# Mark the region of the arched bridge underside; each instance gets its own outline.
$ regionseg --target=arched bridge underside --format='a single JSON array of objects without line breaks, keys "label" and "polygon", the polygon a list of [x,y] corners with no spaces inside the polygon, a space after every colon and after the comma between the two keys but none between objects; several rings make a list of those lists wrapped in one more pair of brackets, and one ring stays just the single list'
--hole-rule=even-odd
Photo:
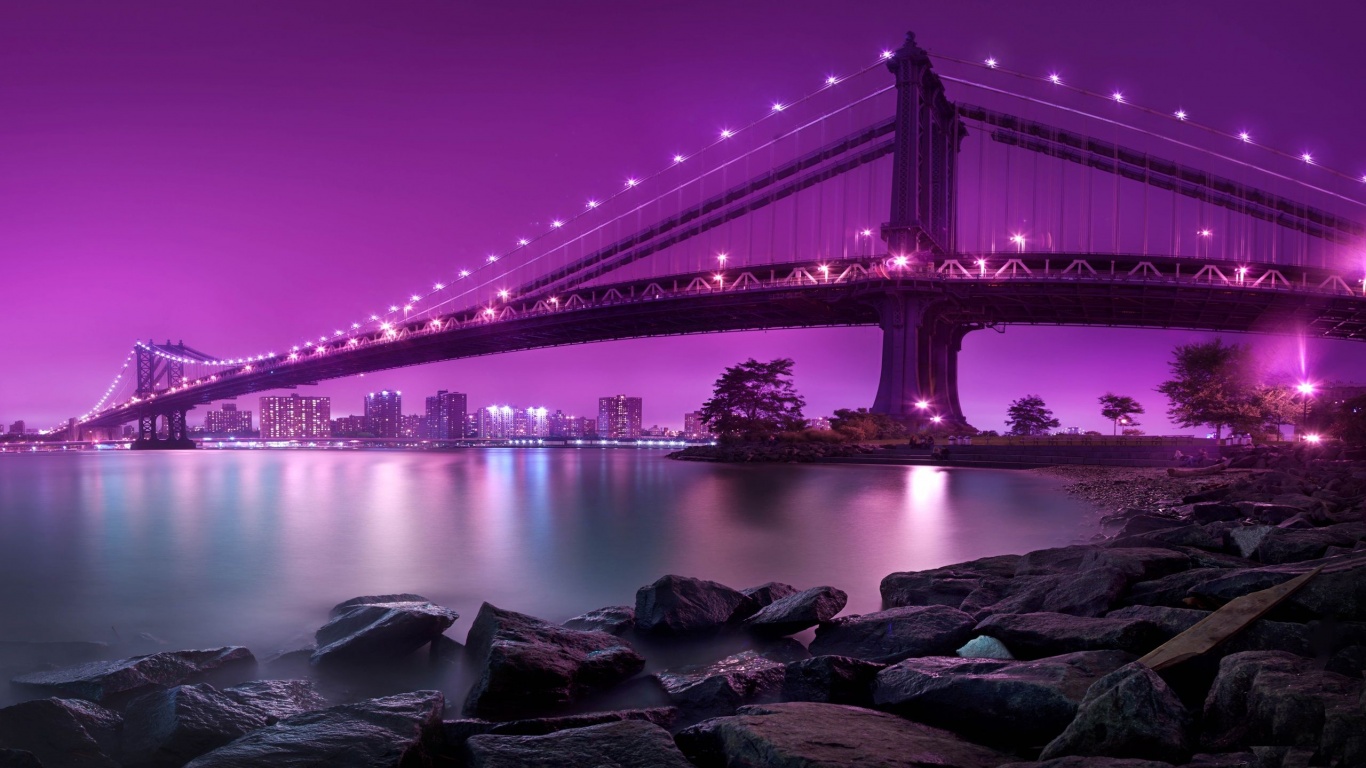
[{"label": "arched bridge underside", "polygon": [[870,259],[796,264],[720,274],[698,273],[582,288],[559,295],[530,296],[402,325],[381,333],[319,345],[300,353],[281,355],[168,388],[96,414],[80,424],[81,429],[109,427],[152,417],[183,424],[186,411],[209,402],[392,368],[529,349],[641,337],[784,328],[877,325],[883,329],[882,369],[875,409],[915,423],[933,413],[949,424],[964,423],[957,393],[957,356],[963,337],[971,330],[1013,324],[1112,326],[1268,333],[1302,333],[1315,337],[1366,340],[1366,299],[1359,279],[1317,268],[1139,256],[1126,257],[1022,253],[959,256],[897,266],[898,259]]}]

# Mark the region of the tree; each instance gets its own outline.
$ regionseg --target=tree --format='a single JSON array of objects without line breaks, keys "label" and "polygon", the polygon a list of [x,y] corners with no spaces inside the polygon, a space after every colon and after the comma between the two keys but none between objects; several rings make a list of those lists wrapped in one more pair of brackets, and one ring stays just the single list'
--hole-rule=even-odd
[{"label": "tree", "polygon": [[1101,415],[1113,423],[1112,435],[1117,433],[1120,420],[1125,418],[1127,426],[1137,426],[1141,422],[1125,417],[1144,414],[1145,410],[1134,398],[1127,396],[1121,396],[1108,392],[1098,399],[1101,406]]},{"label": "tree", "polygon": [[1047,435],[1049,430],[1060,426],[1060,422],[1045,405],[1043,400],[1038,395],[1028,395],[1010,403],[1006,424],[1010,427],[1008,434],[1017,435]]},{"label": "tree", "polygon": [[1350,446],[1357,449],[1366,448],[1366,395],[1360,395],[1349,399],[1340,404],[1336,410],[1331,428],[1332,433]]},{"label": "tree", "polygon": [[905,425],[884,414],[873,414],[866,407],[856,409],[837,409],[831,419],[831,428],[851,440],[867,440],[904,438],[907,433]]},{"label": "tree", "polygon": [[1157,391],[1165,395],[1171,404],[1167,414],[1173,421],[1185,427],[1194,427],[1207,424],[1215,428],[1216,438],[1221,437],[1224,426],[1249,430],[1256,428],[1262,416],[1256,401],[1255,378],[1249,350],[1241,345],[1224,343],[1218,337],[1210,342],[1179,345],[1175,348],[1170,366],[1173,378],[1160,384]]},{"label": "tree", "polygon": [[1292,387],[1284,384],[1272,384],[1257,387],[1254,392],[1254,402],[1260,417],[1260,428],[1267,433],[1274,432],[1279,440],[1282,425],[1295,422],[1300,414],[1301,406]]},{"label": "tree", "polygon": [[763,364],[752,358],[736,366],[728,368],[716,381],[712,398],[704,403],[701,410],[702,418],[716,433],[731,439],[764,440],[779,432],[798,431],[804,428],[802,410],[805,405],[804,399],[795,392],[791,379],[794,360],[782,357]]}]

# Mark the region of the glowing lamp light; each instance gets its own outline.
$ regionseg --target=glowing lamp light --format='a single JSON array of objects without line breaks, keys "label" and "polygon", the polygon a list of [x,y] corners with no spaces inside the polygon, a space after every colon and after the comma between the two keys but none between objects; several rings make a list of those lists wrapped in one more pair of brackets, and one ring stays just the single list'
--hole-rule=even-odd
[{"label": "glowing lamp light", "polygon": [[551,225],[555,228],[562,227],[564,222],[557,219],[552,221]]},{"label": "glowing lamp light", "polygon": [[1054,84],[1061,84],[1061,76],[1055,73],[1049,75],[1048,78],[1049,81]]},{"label": "glowing lamp light", "polygon": [[1310,382],[1303,382],[1298,384],[1296,388],[1301,394],[1310,395],[1315,391],[1315,385]]},{"label": "glowing lamp light", "polygon": [[915,407],[922,410],[929,408],[929,402],[922,400],[915,402]]},{"label": "glowing lamp light", "polygon": [[[488,263],[493,263],[497,261],[497,255],[489,255],[487,258]],[[554,226],[560,226],[557,222]]]},{"label": "glowing lamp light", "polygon": [[381,330],[389,330],[392,326],[392,324],[388,322],[385,322],[380,325]]},{"label": "glowing lamp light", "polygon": [[723,275],[719,274],[714,274],[713,279],[719,283],[723,283],[724,277],[723,279]]},{"label": "glowing lamp light", "polygon": [[523,238],[517,241],[518,246],[525,246],[529,245],[529,239]]},{"label": "glowing lamp light", "polygon": [[729,256],[725,253],[721,253],[717,255],[717,259],[720,264],[724,265]]},{"label": "glowing lamp light", "polygon": [[677,164],[683,162],[686,158],[681,154],[675,154],[672,159],[673,163]]},{"label": "glowing lamp light", "polygon": [[414,294],[410,296],[410,301],[412,302],[416,302],[420,300],[420,295]]},{"label": "glowing lamp light", "polygon": [[1238,138],[1245,143],[1250,142],[1250,134],[1245,131],[1238,133]]},{"label": "glowing lamp light", "polygon": [[1321,440],[1321,436],[1317,434],[1309,434],[1305,436],[1305,441],[1309,443],[1318,444]]},{"label": "glowing lamp light", "polygon": [[1174,114],[1177,120],[1183,121],[1187,120],[1188,116],[1184,110],[1178,109]]},{"label": "glowing lamp light", "polygon": [[243,370],[247,372],[252,371],[254,367],[248,364],[244,366]]},{"label": "glowing lamp light", "polygon": [[484,311],[485,316],[492,318],[495,314],[495,310],[492,308],[486,308]]},{"label": "glowing lamp light", "polygon": [[720,135],[722,139],[727,139],[733,136],[734,132],[728,129],[725,129],[721,131]]},{"label": "glowing lamp light", "polygon": [[784,110],[786,106],[781,103],[774,103],[772,106],[772,111],[776,112],[780,112]]},{"label": "glowing lamp light", "polygon": [[399,307],[396,305],[392,305],[388,308],[390,312],[394,312],[398,311]]},{"label": "glowing lamp light", "polygon": [[992,57],[988,57],[984,62],[987,67],[992,68],[996,68],[998,64],[997,60]]},{"label": "glowing lamp light", "polygon": [[299,356],[297,352],[292,352],[288,357],[288,359],[292,361],[296,360],[300,357]]},{"label": "glowing lamp light", "polygon": [[880,57],[885,60],[886,59],[890,59],[894,55],[892,51],[888,50],[881,51]]},{"label": "glowing lamp light", "polygon": [[498,291],[498,296],[502,299],[506,300],[509,296],[509,292],[505,289]]},{"label": "glowing lamp light", "polygon": [[434,284],[434,290],[443,290],[446,286],[442,283],[438,283]]},{"label": "glowing lamp light", "polygon": [[413,308],[414,307],[410,304],[404,306],[404,312],[411,312]]},{"label": "glowing lamp light", "polygon": [[976,265],[980,267],[985,267],[987,262],[983,259],[979,259],[976,261]]},{"label": "glowing lamp light", "polygon": [[1199,236],[1208,238],[1212,236],[1212,231],[1208,229],[1202,229],[1197,232]]},{"label": "glowing lamp light", "polygon": [[829,273],[829,266],[825,265],[818,266],[818,270],[823,273]]},{"label": "glowing lamp light", "polygon": [[1117,91],[1112,94],[1112,98],[1119,103],[1124,103],[1124,96],[1122,92]]},{"label": "glowing lamp light", "polygon": [[893,264],[899,268],[903,268],[907,266],[909,262],[908,256],[901,255],[903,256],[898,256],[893,259]]},{"label": "glowing lamp light", "polygon": [[1011,242],[1017,245],[1022,246],[1026,243],[1025,237],[1021,234],[1014,234],[1009,238]]},{"label": "glowing lamp light", "polygon": [[355,338],[351,338],[348,343],[353,346],[355,346],[359,344],[359,339]]},{"label": "glowing lamp light", "polygon": [[463,278],[468,277],[470,273],[469,270],[462,269],[459,273],[459,277]]},{"label": "glowing lamp light", "polygon": [[[441,328],[441,321],[438,319],[433,319],[430,324],[433,328]],[[352,344],[357,340],[352,339]]]},{"label": "glowing lamp light", "polygon": [[872,233],[871,229],[862,229],[858,234],[864,237],[871,237]]},{"label": "glowing lamp light", "polygon": [[825,85],[829,86],[837,84],[839,81],[838,77],[831,75],[833,76],[828,76],[825,80]]},{"label": "glowing lamp light", "polygon": [[640,184],[640,180],[634,177],[631,177],[626,180],[625,185],[628,188],[632,188]]},{"label": "glowing lamp light", "polygon": [[1311,154],[1307,152],[1301,154],[1301,159],[1306,163],[1313,163],[1313,158]]},{"label": "glowing lamp light", "polygon": [[549,300],[551,304],[553,304],[557,305],[559,301],[557,297],[551,297]]},{"label": "glowing lamp light", "polygon": [[587,203],[587,207],[590,209],[595,209],[599,205],[598,201],[594,200],[589,200]]},{"label": "glowing lamp light", "polygon": [[932,423],[938,424],[942,422],[942,417],[938,416],[935,416],[931,418]]},{"label": "glowing lamp light", "polygon": [[333,335],[336,336],[340,336],[344,335],[344,332],[340,330],[335,330]]}]

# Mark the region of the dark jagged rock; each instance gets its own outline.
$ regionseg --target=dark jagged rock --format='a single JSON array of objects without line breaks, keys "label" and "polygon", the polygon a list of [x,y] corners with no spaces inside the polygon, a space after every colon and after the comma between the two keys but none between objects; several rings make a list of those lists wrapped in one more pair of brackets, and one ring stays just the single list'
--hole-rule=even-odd
[{"label": "dark jagged rock", "polygon": [[764,608],[776,601],[800,592],[794,586],[779,582],[768,582],[761,585],[740,590],[742,594],[754,601],[755,606],[760,609]]},{"label": "dark jagged rock", "polygon": [[410,593],[395,593],[397,594],[373,595],[356,597],[337,604],[329,612],[329,618],[335,618],[357,606],[387,603],[405,603],[410,602],[427,603],[431,602],[427,597]]},{"label": "dark jagged rock", "polygon": [[187,764],[187,768],[381,768],[403,765],[420,765],[431,758],[427,744],[439,741],[444,700],[439,691],[420,691],[337,706],[292,717],[253,732],[199,757]]},{"label": "dark jagged rock", "polygon": [[1067,756],[1039,762],[1013,762],[999,766],[999,768],[1173,768],[1172,763],[1134,758],[1089,757],[1073,756]]},{"label": "dark jagged rock", "polygon": [[1158,627],[1164,641],[1176,636],[1207,617],[1212,612],[1194,609],[1147,605],[1137,605],[1118,609],[1108,613],[1105,617],[1126,620],[1139,620],[1146,621]]},{"label": "dark jagged rock", "polygon": [[395,660],[408,655],[437,638],[457,620],[458,614],[451,610],[428,602],[396,602],[358,603],[348,601],[336,607],[341,611],[315,633],[317,648],[309,659],[313,665],[330,666]]},{"label": "dark jagged rock", "polygon": [[1236,505],[1220,502],[1201,502],[1193,504],[1189,516],[1190,521],[1199,524],[1205,524],[1215,522],[1233,521],[1248,516]]},{"label": "dark jagged rock", "polygon": [[711,664],[685,667],[675,671],[662,672],[655,675],[671,701],[682,712],[682,722],[690,723],[709,717],[732,714],[739,706],[777,698],[785,680],[786,668],[784,664],[767,659],[752,651],[745,651]]},{"label": "dark jagged rock", "polygon": [[787,664],[781,692],[781,700],[841,704],[864,707],[872,707],[872,687],[877,674],[886,666],[879,663],[838,656],[819,656],[806,660]]},{"label": "dark jagged rock", "polygon": [[1229,570],[1221,568],[1200,568],[1174,574],[1156,580],[1134,583],[1122,602],[1128,605],[1146,605],[1176,607],[1188,607],[1187,599],[1192,588],[1218,577],[1228,575]]},{"label": "dark jagged rock", "polygon": [[1043,760],[1072,755],[1141,758],[1182,764],[1192,753],[1194,741],[1192,716],[1157,674],[1145,666],[1135,662],[1106,675],[1090,687],[1079,706],[1075,717],[1065,730],[1046,747],[1039,757]]},{"label": "dark jagged rock", "polygon": [[1362,682],[1317,669],[1314,661],[1279,652],[1248,652],[1229,655],[1220,661],[1219,672],[1205,702],[1202,744],[1216,750],[1262,745],[1317,748],[1327,757],[1334,757],[1346,765],[1362,764],[1366,759],[1366,745],[1361,738],[1351,739],[1352,733],[1366,734],[1366,716],[1361,709]]},{"label": "dark jagged rock", "polygon": [[1335,652],[1329,660],[1324,670],[1352,678],[1361,678],[1366,671],[1366,645],[1350,645]]},{"label": "dark jagged rock", "polygon": [[758,634],[768,636],[783,636],[793,634],[830,620],[844,608],[847,602],[847,594],[841,590],[827,586],[819,586],[777,600],[763,608],[743,622],[744,627]]},{"label": "dark jagged rock", "polygon": [[879,672],[874,685],[874,705],[905,715],[916,721],[947,728],[984,743],[1036,745],[1040,747],[1057,736],[1071,722],[1080,703],[1091,684],[1134,659],[1133,655],[1118,651],[1087,651],[1033,661],[998,661],[940,658],[908,659]]},{"label": "dark jagged rock", "polygon": [[812,658],[812,654],[801,642],[789,637],[783,637],[762,642],[752,649],[759,653],[764,658],[784,664]]},{"label": "dark jagged rock", "polygon": [[1225,521],[1200,525],[1195,524],[1161,530],[1135,537],[1135,543],[1146,546],[1164,546],[1185,547],[1214,552],[1223,552],[1227,545],[1227,533],[1234,525]]},{"label": "dark jagged rock", "polygon": [[844,617],[819,626],[810,647],[813,655],[836,655],[884,663],[890,663],[913,657],[949,654],[969,640],[975,621],[966,613],[946,606],[895,608],[869,614]]},{"label": "dark jagged rock", "polygon": [[574,630],[484,603],[471,628],[467,641],[467,655],[482,673],[471,690],[465,705],[466,714],[497,719],[509,719],[545,713],[576,701],[586,694],[612,687],[641,671],[645,661],[625,641],[607,633]]},{"label": "dark jagged rock", "polygon": [[467,763],[472,768],[562,768],[566,766],[617,766],[637,768],[692,768],[666,730],[654,724],[633,720],[615,722],[535,736],[510,736],[484,735],[471,737],[466,743]]},{"label": "dark jagged rock", "polygon": [[464,659],[465,646],[443,634],[433,639],[428,647],[428,657],[434,663],[455,663]]},{"label": "dark jagged rock", "polygon": [[994,591],[991,585],[985,585],[967,597],[960,608],[978,620],[997,613],[1057,612],[1080,616],[1101,616],[1116,604],[1130,580],[1125,573],[1116,567],[1103,566],[1080,572],[1041,576],[1020,576],[1005,582],[1003,591]]},{"label": "dark jagged rock", "polygon": [[1191,590],[1192,595],[1219,605],[1240,596],[1278,585],[1322,565],[1325,569],[1287,599],[1277,611],[1280,615],[1297,613],[1303,618],[1330,617],[1345,621],[1366,621],[1366,550],[1353,555],[1252,569],[1237,570],[1195,586]]},{"label": "dark jagged rock", "polygon": [[667,575],[637,591],[635,609],[636,629],[645,634],[673,636],[715,633],[725,626],[740,622],[757,612],[758,608],[755,600],[731,588],[716,582],[674,575]]},{"label": "dark jagged rock", "polygon": [[742,707],[737,715],[709,720],[678,733],[677,741],[684,754],[701,768],[721,768],[725,766],[812,766],[873,766],[895,768],[994,768],[1009,759],[1006,755],[962,739],[946,731],[872,710],[834,704],[798,702]]},{"label": "dark jagged rock", "polygon": [[124,764],[138,768],[176,768],[197,757],[269,724],[271,720],[264,711],[244,704],[206,684],[179,686],[147,694],[132,701],[125,710],[123,738]]},{"label": "dark jagged rock", "polygon": [[1293,530],[1287,529],[1272,529],[1262,540],[1256,552],[1256,556],[1259,561],[1269,564],[1282,564],[1317,559],[1323,556],[1329,547],[1338,547],[1350,549],[1357,539],[1344,533],[1333,532],[1326,529]]},{"label": "dark jagged rock", "polygon": [[328,707],[330,703],[316,691],[311,680],[260,680],[246,683],[224,689],[222,693],[240,704],[264,713],[271,722]]},{"label": "dark jagged rock", "polygon": [[1122,650],[1140,656],[1162,644],[1163,632],[1156,624],[1140,619],[1080,617],[1056,613],[1030,613],[1026,614],[997,614],[986,619],[976,626],[973,633],[993,637],[1002,641],[1017,659],[1033,659],[1080,651],[1099,650]]},{"label": "dark jagged rock", "polygon": [[1087,544],[1034,551],[1023,556],[1018,563],[1015,577],[1081,574],[1101,568],[1116,568],[1131,582],[1155,579],[1191,568],[1189,556],[1173,549],[1148,547],[1099,548]]},{"label": "dark jagged rock", "polygon": [[0,748],[0,768],[43,768],[42,764],[34,754],[26,750]]},{"label": "dark jagged rock", "polygon": [[977,560],[926,571],[893,573],[881,580],[880,589],[884,608],[936,605],[959,607],[967,596],[990,582],[998,585],[1013,577],[1021,556],[1017,555],[1006,555]]},{"label": "dark jagged rock", "polygon": [[443,722],[444,739],[448,748],[460,748],[470,737],[480,735],[511,735],[526,736],[543,735],[560,731],[629,720],[646,722],[668,729],[678,719],[679,711],[671,706],[658,708],[623,710],[590,713],[551,718],[540,718],[499,722],[479,719],[465,719]]},{"label": "dark jagged rock", "polygon": [[1184,526],[1185,522],[1179,519],[1163,515],[1151,514],[1143,514],[1131,518],[1125,522],[1118,535],[1122,537],[1139,535]]},{"label": "dark jagged rock", "polygon": [[1187,764],[1185,768],[1263,768],[1254,754],[1250,752],[1241,752],[1237,753],[1213,753],[1195,754]]},{"label": "dark jagged rock", "polygon": [[[0,710],[0,746],[26,751],[48,768],[116,768],[119,764],[112,757],[118,754],[122,717],[117,713],[87,701],[70,699],[50,698],[20,703]],[[28,759],[20,756],[13,760]]]},{"label": "dark jagged rock", "polygon": [[598,631],[617,636],[625,635],[635,628],[635,615],[634,608],[630,606],[611,606],[590,611],[565,621],[563,625],[570,629],[582,631]]},{"label": "dark jagged rock", "polygon": [[165,652],[113,661],[92,662],[46,672],[33,673],[14,678],[13,683],[24,688],[59,695],[71,696],[98,702],[123,701],[154,689],[169,687],[186,682],[213,671],[254,667],[255,659],[249,650],[243,647],[224,647],[219,649]]}]

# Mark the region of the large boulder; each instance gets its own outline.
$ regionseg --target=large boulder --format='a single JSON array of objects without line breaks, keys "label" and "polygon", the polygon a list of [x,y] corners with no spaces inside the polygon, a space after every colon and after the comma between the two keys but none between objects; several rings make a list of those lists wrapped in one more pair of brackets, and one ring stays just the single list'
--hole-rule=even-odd
[{"label": "large boulder", "polygon": [[636,768],[693,768],[678,749],[668,731],[657,725],[637,720],[624,720],[599,725],[560,731],[544,735],[482,735],[471,737],[466,743],[466,761],[470,768],[562,768],[566,766],[617,766]]},{"label": "large boulder", "polygon": [[136,768],[176,768],[195,758],[272,722],[265,712],[244,704],[206,684],[176,686],[166,690],[151,692],[132,701],[125,710],[123,738],[124,764]]},{"label": "large boulder", "polygon": [[1159,625],[1140,619],[1080,617],[1057,613],[1031,613],[1027,614],[998,614],[987,618],[976,626],[973,633],[998,638],[1017,659],[1033,659],[1080,651],[1099,650],[1122,650],[1141,656],[1161,644],[1165,636]]},{"label": "large boulder", "polygon": [[794,586],[780,582],[767,582],[760,585],[741,590],[742,594],[754,601],[755,607],[761,609],[777,601],[800,592]]},{"label": "large boulder", "polygon": [[892,663],[911,657],[949,654],[969,640],[975,620],[962,611],[946,606],[924,606],[895,608],[869,614],[840,618],[819,626],[809,649],[813,655],[836,655],[884,663]]},{"label": "large boulder", "polygon": [[784,636],[796,633],[830,620],[844,608],[847,602],[847,594],[841,590],[827,586],[819,586],[774,601],[744,621],[743,625],[751,631],[764,636]]},{"label": "large boulder", "polygon": [[672,636],[700,635],[714,633],[726,626],[735,624],[754,614],[759,609],[756,601],[740,592],[716,582],[674,575],[666,575],[637,591],[635,609],[636,629],[645,634]]},{"label": "large boulder", "polygon": [[667,694],[672,704],[680,710],[683,722],[690,723],[709,717],[732,714],[738,706],[777,698],[785,680],[786,668],[784,664],[767,659],[753,651],[744,651],[714,663],[685,667],[675,671],[656,673],[656,678]]},{"label": "large boulder", "polygon": [[595,631],[604,632],[617,636],[622,636],[632,631],[635,626],[635,617],[634,608],[630,606],[610,606],[585,613],[565,621],[563,625],[570,629],[582,631]]},{"label": "large boulder", "polygon": [[967,596],[987,583],[1000,584],[1013,576],[1022,556],[1016,555],[1004,555],[918,572],[901,572],[890,574],[881,581],[880,588],[884,608],[935,605],[959,607]]},{"label": "large boulder", "polygon": [[465,710],[468,715],[498,719],[512,719],[543,714],[577,701],[587,694],[612,687],[642,671],[645,661],[625,640],[604,632],[573,630],[523,614],[500,609],[484,602],[471,628],[467,641],[467,656],[481,673],[466,699]]},{"label": "large boulder", "polygon": [[1126,594],[1123,602],[1127,605],[1148,605],[1180,608],[1189,606],[1188,597],[1192,588],[1206,582],[1229,574],[1231,570],[1223,568],[1199,568],[1163,577],[1155,580],[1139,582],[1132,585]]},{"label": "large boulder", "polygon": [[834,768],[864,766],[887,768],[995,768],[1009,759],[1007,755],[964,740],[949,732],[872,710],[834,704],[797,702],[743,707],[735,716],[712,719],[680,732],[675,739],[685,755],[701,768],[722,768],[726,766],[821,767]]},{"label": "large boulder", "polygon": [[960,608],[978,620],[997,613],[1055,612],[1081,616],[1101,616],[1116,604],[1130,582],[1130,577],[1117,567],[1104,565],[1083,571],[1031,576],[1018,576],[1001,584],[985,584],[966,598]]},{"label": "large boulder", "polygon": [[252,681],[224,689],[222,693],[240,704],[264,713],[272,725],[276,721],[307,712],[323,709],[329,707],[329,702],[318,693],[310,680],[268,680]]},{"label": "large boulder", "polygon": [[389,768],[400,765],[421,765],[433,758],[427,745],[439,742],[444,701],[439,691],[420,691],[337,706],[292,717],[253,732],[199,757],[187,764],[187,768]]},{"label": "large boulder", "polygon": [[1104,548],[1087,545],[1076,545],[1035,551],[1022,556],[1017,565],[1015,577],[1082,574],[1100,568],[1113,568],[1121,572],[1129,583],[1158,578],[1189,569],[1191,565],[1190,556],[1177,550],[1163,547],[1114,547]]},{"label": "large boulder", "polygon": [[1156,673],[1142,664],[1135,662],[1110,673],[1091,686],[1080,704],[1075,717],[1065,730],[1046,747],[1040,757],[1044,760],[1071,755],[1142,758],[1181,763],[1190,757],[1195,742],[1192,717],[1176,695]]},{"label": "large boulder", "polygon": [[369,595],[356,597],[337,604],[329,611],[329,619],[337,617],[357,606],[391,603],[406,603],[410,602],[425,603],[432,602],[427,598],[421,595],[410,593],[396,593],[380,595]]},{"label": "large boulder", "polygon": [[[120,764],[112,758],[118,754],[122,717],[117,713],[84,700],[51,698],[20,703],[0,710],[0,746],[31,753],[32,758],[48,768],[116,768]],[[12,760],[17,761],[29,759],[16,755]]]},{"label": "large boulder", "polygon": [[803,701],[840,704],[867,707],[872,707],[872,686],[877,674],[886,666],[879,663],[838,656],[819,656],[787,664],[780,698],[785,701]]},{"label": "large boulder", "polygon": [[669,729],[679,717],[678,709],[670,707],[606,711],[547,718],[537,718],[509,721],[492,721],[470,718],[443,722],[444,741],[448,748],[460,749],[470,737],[481,735],[503,735],[526,736],[542,735],[572,729],[630,720],[646,722]]},{"label": "large boulder", "polygon": [[434,641],[457,620],[458,613],[426,601],[359,603],[348,601],[337,606],[338,613],[315,634],[317,648],[310,657],[312,665],[331,666],[393,660],[401,658]]},{"label": "large boulder", "polygon": [[922,722],[953,730],[980,742],[1041,747],[1054,738],[1071,722],[1079,705],[1092,683],[1135,659],[1123,651],[1088,651],[1031,661],[1005,661],[947,658],[908,659],[879,672],[874,685],[874,705]]},{"label": "large boulder", "polygon": [[1366,715],[1362,710],[1363,682],[1321,670],[1313,660],[1279,652],[1243,652],[1222,658],[1218,674],[1205,700],[1202,741],[1205,746],[1221,751],[1254,745],[1317,748],[1324,757],[1337,759],[1339,765],[1366,765]]},{"label": "large boulder", "polygon": [[1278,585],[1323,565],[1323,570],[1287,599],[1277,610],[1277,615],[1287,615],[1299,618],[1329,617],[1345,621],[1366,621],[1366,550],[1348,555],[1252,569],[1236,570],[1192,587],[1191,594],[1216,605],[1225,603],[1237,597]]},{"label": "large boulder", "polygon": [[1356,537],[1343,532],[1339,532],[1326,529],[1277,529],[1270,530],[1262,540],[1255,553],[1257,560],[1267,564],[1282,564],[1317,559],[1324,556],[1329,547],[1351,549],[1357,541]]},{"label": "large boulder", "polygon": [[219,649],[165,652],[111,661],[100,661],[15,677],[12,682],[22,688],[62,696],[69,696],[102,703],[119,703],[151,690],[173,686],[199,678],[211,672],[244,670],[255,667],[255,657],[245,647],[224,647]]}]

